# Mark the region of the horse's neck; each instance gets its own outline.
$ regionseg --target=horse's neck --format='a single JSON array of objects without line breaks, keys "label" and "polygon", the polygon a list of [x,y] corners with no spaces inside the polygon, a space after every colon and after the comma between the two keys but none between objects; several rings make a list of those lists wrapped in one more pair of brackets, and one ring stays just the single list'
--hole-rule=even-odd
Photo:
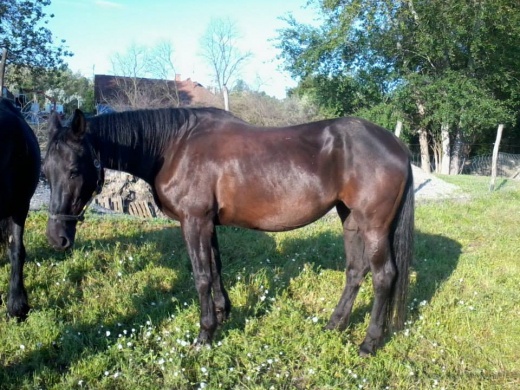
[{"label": "horse's neck", "polygon": [[127,145],[116,143],[112,140],[106,138],[99,134],[93,134],[95,147],[100,159],[101,165],[105,168],[111,169],[119,171],[123,171],[138,177],[150,183],[152,183],[155,176],[158,158],[147,151],[145,145],[139,145],[138,139]]}]

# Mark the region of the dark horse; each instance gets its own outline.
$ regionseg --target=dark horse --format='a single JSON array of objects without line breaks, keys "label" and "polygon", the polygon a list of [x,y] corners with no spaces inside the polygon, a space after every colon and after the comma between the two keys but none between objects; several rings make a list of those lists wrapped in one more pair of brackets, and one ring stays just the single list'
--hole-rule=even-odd
[{"label": "dark horse", "polygon": [[361,354],[372,354],[381,343],[386,329],[391,326],[395,329],[403,325],[410,264],[413,249],[414,195],[409,153],[404,145],[390,132],[369,122],[356,118],[342,118],[282,128],[261,128],[250,125],[226,112],[213,108],[187,109],[182,108],[133,111],[104,115],[86,120],[78,109],[69,127],[63,127],[55,116],[51,121],[48,149],[43,168],[51,187],[50,215],[47,228],[49,243],[59,250],[73,246],[77,221],[83,219],[84,209],[103,184],[103,168],[126,171],[143,179],[151,185],[157,205],[167,216],[180,222],[192,266],[200,303],[200,330],[197,343],[209,343],[217,326],[229,316],[231,304],[221,278],[221,265],[215,225],[230,225],[267,231],[284,231],[304,226],[316,220],[335,206],[343,225],[347,262],[347,284],[326,329],[346,328],[354,301],[364,276],[371,270],[375,297],[369,329],[360,349]]},{"label": "dark horse", "polygon": [[30,205],[30,200],[36,188],[39,179],[41,159],[39,146],[35,134],[23,118],[19,110],[8,100],[0,99],[0,246],[7,246],[11,269],[7,306],[9,315],[21,319],[25,319],[29,310],[28,297],[24,286],[23,269],[26,253],[23,241],[24,228]]}]

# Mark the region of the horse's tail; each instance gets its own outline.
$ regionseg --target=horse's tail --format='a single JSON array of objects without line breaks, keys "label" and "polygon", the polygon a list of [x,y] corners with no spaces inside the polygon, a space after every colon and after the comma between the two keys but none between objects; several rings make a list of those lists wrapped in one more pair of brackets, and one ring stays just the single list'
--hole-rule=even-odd
[{"label": "horse's tail", "polygon": [[394,284],[388,312],[388,324],[394,330],[399,330],[403,328],[405,320],[409,282],[409,269],[413,258],[414,242],[414,191],[412,167],[409,163],[408,172],[408,177],[399,209],[394,219],[392,229],[391,240],[392,252],[397,270],[397,277]]}]

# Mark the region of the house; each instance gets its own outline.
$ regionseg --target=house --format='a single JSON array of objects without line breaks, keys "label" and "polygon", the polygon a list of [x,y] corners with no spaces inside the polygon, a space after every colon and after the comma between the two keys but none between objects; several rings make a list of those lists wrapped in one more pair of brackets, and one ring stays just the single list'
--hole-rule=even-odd
[{"label": "house", "polygon": [[182,80],[180,75],[176,75],[175,80],[167,80],[144,78],[133,78],[120,76],[106,75],[95,75],[94,80],[94,96],[96,104],[99,113],[116,110],[118,111],[130,108],[172,107],[181,106],[221,106],[220,99],[214,94],[199,83],[190,79]]}]

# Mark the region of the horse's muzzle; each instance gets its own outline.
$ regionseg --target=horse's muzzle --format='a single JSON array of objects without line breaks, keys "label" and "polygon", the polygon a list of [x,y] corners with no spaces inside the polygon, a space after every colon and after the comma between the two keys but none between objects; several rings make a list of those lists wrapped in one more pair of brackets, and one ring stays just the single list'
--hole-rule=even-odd
[{"label": "horse's muzzle", "polygon": [[72,248],[74,244],[76,229],[76,222],[66,222],[49,219],[46,233],[49,244],[56,250],[64,251]]}]

